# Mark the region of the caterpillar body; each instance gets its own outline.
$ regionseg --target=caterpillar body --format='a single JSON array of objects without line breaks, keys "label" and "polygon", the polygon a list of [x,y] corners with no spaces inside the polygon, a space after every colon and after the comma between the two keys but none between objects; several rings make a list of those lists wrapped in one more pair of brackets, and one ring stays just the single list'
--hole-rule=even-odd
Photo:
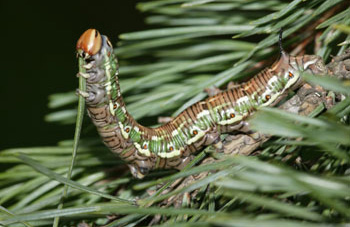
[{"label": "caterpillar body", "polygon": [[274,106],[284,97],[288,90],[298,88],[303,82],[300,75],[303,70],[315,74],[322,71],[323,62],[321,58],[315,55],[291,56],[286,53],[280,45],[281,56],[271,67],[265,69],[246,82],[235,87],[196,103],[186,109],[171,121],[157,128],[151,128],[145,127],[136,122],[127,110],[120,91],[118,79],[118,63],[111,44],[107,37],[102,35],[96,29],[87,29],[78,40],[76,47],[82,70],[77,75],[86,78],[87,85],[86,92],[79,91],[80,95],[85,97],[89,116],[92,120],[104,142],[109,149],[127,162],[132,174],[137,178],[142,178],[151,170],[159,168],[170,168],[181,169],[193,158],[193,153],[208,145],[218,142],[220,134],[243,130],[246,124],[245,119],[255,112],[259,108],[265,106]]}]

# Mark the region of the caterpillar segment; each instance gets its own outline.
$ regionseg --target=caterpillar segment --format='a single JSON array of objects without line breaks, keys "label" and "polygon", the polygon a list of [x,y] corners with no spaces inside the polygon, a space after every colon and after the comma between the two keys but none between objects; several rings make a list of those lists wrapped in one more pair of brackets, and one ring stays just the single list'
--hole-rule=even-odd
[{"label": "caterpillar segment", "polygon": [[79,92],[86,100],[88,114],[95,125],[106,146],[127,163],[133,175],[137,178],[142,178],[151,170],[159,168],[168,168],[182,169],[192,158],[194,153],[202,148],[219,140],[220,134],[244,130],[246,124],[245,120],[259,108],[265,106],[274,106],[286,95],[288,90],[293,90],[297,88],[303,83],[300,75],[303,70],[315,74],[322,72],[324,65],[320,57],[312,55],[307,55],[295,57],[288,55],[281,47],[281,56],[270,68],[266,68],[246,82],[241,84],[236,84],[230,89],[193,104],[169,122],[157,128],[151,128],[145,127],[136,122],[128,112],[119,88],[118,73],[118,62],[110,42],[106,36],[102,35],[95,29],[89,29],[82,34],[77,43],[77,56],[82,59],[82,70],[77,75],[86,78],[87,85],[86,92]]}]

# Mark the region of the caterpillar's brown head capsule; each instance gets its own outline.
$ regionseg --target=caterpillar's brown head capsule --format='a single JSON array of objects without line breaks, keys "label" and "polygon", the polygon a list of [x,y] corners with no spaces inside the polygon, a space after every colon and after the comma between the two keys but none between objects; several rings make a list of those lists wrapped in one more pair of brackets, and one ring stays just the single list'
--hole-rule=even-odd
[{"label": "caterpillar's brown head capsule", "polygon": [[98,53],[101,48],[102,44],[102,38],[99,32],[95,29],[87,29],[81,36],[77,42],[76,47],[78,54],[84,58],[88,58]]}]

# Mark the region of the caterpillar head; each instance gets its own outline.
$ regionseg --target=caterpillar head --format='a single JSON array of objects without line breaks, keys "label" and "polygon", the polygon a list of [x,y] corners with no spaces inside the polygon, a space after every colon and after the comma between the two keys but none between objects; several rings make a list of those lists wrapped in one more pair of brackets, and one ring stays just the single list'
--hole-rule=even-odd
[{"label": "caterpillar head", "polygon": [[76,46],[76,50],[77,50],[79,56],[85,59],[87,59],[96,54],[99,52],[102,46],[102,38],[99,32],[95,29],[87,29],[81,36],[77,42]]},{"label": "caterpillar head", "polygon": [[149,172],[149,171],[153,169],[153,166],[151,161],[149,160],[137,160],[132,163],[128,164],[130,170],[132,175],[136,178],[141,179],[145,177]]}]

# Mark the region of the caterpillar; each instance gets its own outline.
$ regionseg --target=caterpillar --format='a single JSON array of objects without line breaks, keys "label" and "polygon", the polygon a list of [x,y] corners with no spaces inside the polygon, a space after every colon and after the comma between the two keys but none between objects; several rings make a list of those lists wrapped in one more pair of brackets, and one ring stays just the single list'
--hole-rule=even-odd
[{"label": "caterpillar", "polygon": [[313,55],[291,56],[283,50],[281,42],[282,37],[281,32],[279,41],[280,49],[280,58],[270,67],[265,69],[247,81],[232,88],[193,104],[169,122],[157,128],[151,128],[143,126],[134,120],[127,110],[121,94],[118,78],[118,62],[113,50],[112,44],[106,36],[102,35],[95,29],[89,29],[81,35],[76,45],[77,55],[80,60],[81,68],[77,75],[86,78],[86,91],[77,91],[85,98],[89,117],[95,125],[105,145],[127,163],[133,176],[137,178],[143,178],[149,171],[159,168],[172,168],[180,170],[192,160],[194,153],[204,147],[219,141],[220,134],[245,130],[247,125],[246,119],[262,106],[274,106],[286,95],[288,91],[296,89],[303,84],[300,72],[307,71],[313,74],[322,72],[323,61],[321,57]]}]

